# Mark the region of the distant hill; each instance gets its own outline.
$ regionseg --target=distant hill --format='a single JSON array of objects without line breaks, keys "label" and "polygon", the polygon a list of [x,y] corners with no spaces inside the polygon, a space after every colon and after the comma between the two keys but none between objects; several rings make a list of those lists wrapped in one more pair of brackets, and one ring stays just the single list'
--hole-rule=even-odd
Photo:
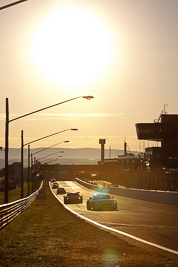
[{"label": "distant hill", "polygon": [[[97,164],[98,162],[101,158],[101,152],[100,148],[73,148],[75,149],[67,148],[53,148],[47,149],[41,152],[37,153],[35,153],[45,148],[42,147],[34,149],[31,149],[30,153],[35,154],[32,156],[37,158],[35,159],[42,159],[40,160],[44,162],[44,160],[48,161],[52,158],[56,158],[60,156],[63,156],[59,158],[58,159],[57,163],[66,164]],[[9,151],[9,164],[12,164],[14,162],[20,162],[21,160],[21,149],[17,148],[10,148]],[[117,158],[119,154],[120,155],[121,155],[125,154],[123,150],[117,150],[113,149],[109,150],[110,149],[105,149],[105,158]],[[3,151],[0,154],[0,168],[3,168],[5,164],[4,155]],[[24,148],[24,166],[27,166],[28,150],[29,149]],[[131,152],[136,154],[139,153],[135,151]],[[43,159],[42,160],[43,157],[47,157]]]}]

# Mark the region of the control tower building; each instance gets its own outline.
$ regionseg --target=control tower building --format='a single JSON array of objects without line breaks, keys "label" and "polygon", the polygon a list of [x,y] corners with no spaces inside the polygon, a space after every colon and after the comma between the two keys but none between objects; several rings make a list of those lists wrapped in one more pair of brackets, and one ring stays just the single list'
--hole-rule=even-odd
[{"label": "control tower building", "polygon": [[154,165],[154,168],[160,167],[167,168],[178,168],[178,115],[176,114],[161,114],[158,120],[153,123],[138,123],[136,124],[136,128],[137,136],[139,140],[147,140],[160,142],[162,144],[158,147],[149,147],[145,148],[145,157],[149,159],[150,162],[152,162],[152,168]]}]

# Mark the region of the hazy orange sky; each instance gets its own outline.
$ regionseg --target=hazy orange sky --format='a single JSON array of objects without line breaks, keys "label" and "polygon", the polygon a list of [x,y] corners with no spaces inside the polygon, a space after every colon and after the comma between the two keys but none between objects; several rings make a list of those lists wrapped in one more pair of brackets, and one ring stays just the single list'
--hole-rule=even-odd
[{"label": "hazy orange sky", "polygon": [[[130,150],[143,150],[137,139],[135,124],[141,122],[151,122],[158,118],[166,103],[166,112],[178,114],[178,1],[174,0],[78,0],[68,1],[50,0],[30,0],[17,5],[0,11],[0,30],[1,34],[0,49],[0,74],[1,94],[0,117],[0,146],[4,147],[5,125],[5,99],[9,98],[10,119],[78,96],[93,95],[94,99],[90,101],[81,98],[10,123],[9,147],[19,148],[21,143],[21,130],[24,130],[24,143],[30,142],[47,135],[70,128],[78,128],[77,132],[68,131],[35,143],[31,147],[46,147],[67,139],[71,142],[61,145],[70,148],[81,148],[85,147],[100,148],[99,138],[106,138],[106,148],[123,149],[123,143],[126,138]],[[13,1],[0,0],[0,7]]]}]

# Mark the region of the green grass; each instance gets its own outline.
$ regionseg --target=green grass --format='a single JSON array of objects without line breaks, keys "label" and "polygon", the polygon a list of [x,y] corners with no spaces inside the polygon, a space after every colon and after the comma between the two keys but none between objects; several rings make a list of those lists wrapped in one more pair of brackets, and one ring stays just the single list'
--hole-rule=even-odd
[{"label": "green grass", "polygon": [[[18,187],[18,188],[8,191],[8,197],[9,201],[7,202],[12,202],[21,198],[21,187]],[[27,197],[28,195],[28,184],[26,181],[24,184],[24,197]],[[0,205],[4,204],[4,192],[0,192]],[[31,191],[31,182],[30,184],[30,193]]]},{"label": "green grass", "polygon": [[63,207],[51,193],[47,185],[46,192],[46,200],[35,200],[30,207],[7,226],[1,230],[0,249],[0,266],[24,267],[29,266],[37,267],[41,266],[62,267],[110,267],[114,267],[118,266],[123,267],[177,267],[178,265],[160,254],[139,249],[136,246],[130,245],[126,242],[109,233],[95,227],[76,217],[66,210]]}]

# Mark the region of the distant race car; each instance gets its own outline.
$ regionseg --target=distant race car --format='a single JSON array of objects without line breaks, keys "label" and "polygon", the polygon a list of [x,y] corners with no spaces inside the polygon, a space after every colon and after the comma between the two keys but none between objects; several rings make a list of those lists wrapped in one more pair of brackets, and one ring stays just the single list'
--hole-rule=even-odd
[{"label": "distant race car", "polygon": [[87,210],[92,210],[90,209],[97,210],[117,210],[117,201],[113,199],[114,198],[107,194],[95,194],[87,200]]},{"label": "distant race car", "polygon": [[53,189],[55,189],[59,187],[59,184],[56,182],[54,182],[52,188]]},{"label": "distant race car", "polygon": [[57,190],[57,194],[66,194],[66,192],[65,188],[61,187],[60,186]]},{"label": "distant race car", "polygon": [[83,203],[83,196],[81,196],[79,192],[71,192],[67,193],[64,197],[64,204],[70,204]]}]

